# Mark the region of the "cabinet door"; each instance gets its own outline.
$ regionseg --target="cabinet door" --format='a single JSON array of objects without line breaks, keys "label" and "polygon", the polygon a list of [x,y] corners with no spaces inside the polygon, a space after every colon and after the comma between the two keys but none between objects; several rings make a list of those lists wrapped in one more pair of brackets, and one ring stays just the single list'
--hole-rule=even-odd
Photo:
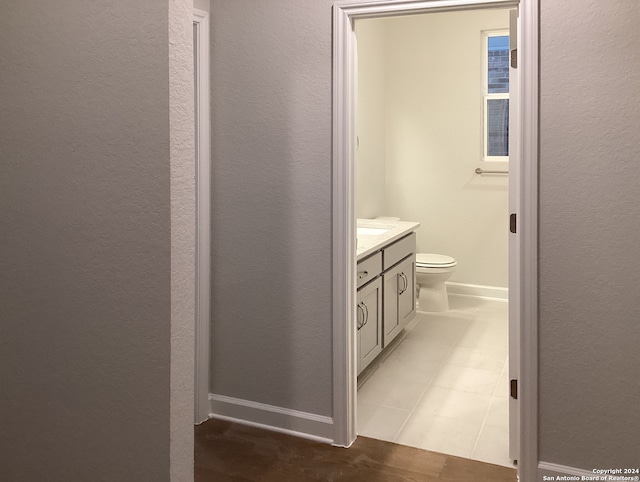
[{"label": "cabinet door", "polygon": [[403,281],[400,275],[400,264],[386,272],[383,276],[384,289],[383,293],[384,299],[383,334],[383,346],[385,347],[402,331],[403,327],[400,322],[398,307],[399,295],[400,289],[403,285]]},{"label": "cabinet door", "polygon": [[376,280],[365,286],[358,291],[356,313],[358,353],[358,374],[382,351],[382,340],[381,319],[382,285],[381,278],[377,278]]},{"label": "cabinet door", "polygon": [[399,265],[400,271],[400,277],[403,282],[402,290],[399,290],[398,301],[398,316],[400,320],[400,324],[404,328],[408,322],[412,319],[416,311],[415,269],[415,256],[414,254]]},{"label": "cabinet door", "polygon": [[384,306],[383,329],[383,347],[385,347],[403,330],[407,323],[415,313],[415,255],[411,255],[403,261],[385,273],[383,277],[384,283]]}]

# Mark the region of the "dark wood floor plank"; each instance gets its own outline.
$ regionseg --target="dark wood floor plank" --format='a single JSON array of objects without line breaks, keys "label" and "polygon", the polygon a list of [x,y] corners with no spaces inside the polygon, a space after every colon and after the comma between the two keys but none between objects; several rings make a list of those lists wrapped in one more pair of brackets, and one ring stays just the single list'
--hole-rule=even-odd
[{"label": "dark wood floor plank", "polygon": [[196,427],[195,434],[195,482],[306,482],[328,482],[335,481],[364,482],[515,482],[517,472],[512,469],[427,451],[364,437],[359,437],[350,449],[340,448],[283,434],[218,420],[210,420]]},{"label": "dark wood floor plank", "polygon": [[475,482],[512,482],[516,480],[516,470],[511,468],[489,464],[485,464],[457,457],[449,457],[442,472],[440,481],[455,482],[466,480],[472,480]]}]

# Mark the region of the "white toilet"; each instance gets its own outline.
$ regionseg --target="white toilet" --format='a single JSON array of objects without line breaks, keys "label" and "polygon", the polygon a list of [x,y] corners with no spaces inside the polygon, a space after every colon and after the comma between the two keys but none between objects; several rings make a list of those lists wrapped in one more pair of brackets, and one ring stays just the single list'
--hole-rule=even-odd
[{"label": "white toilet", "polygon": [[440,312],[449,310],[448,294],[445,283],[451,276],[456,268],[457,262],[454,258],[445,255],[425,253],[418,253],[416,256],[416,283],[419,291],[418,298],[418,310],[428,312]]}]

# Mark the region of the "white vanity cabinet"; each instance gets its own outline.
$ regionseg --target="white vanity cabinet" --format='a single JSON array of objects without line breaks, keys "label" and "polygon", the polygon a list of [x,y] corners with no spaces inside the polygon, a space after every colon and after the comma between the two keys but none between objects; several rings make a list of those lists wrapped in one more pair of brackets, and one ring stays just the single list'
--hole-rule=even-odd
[{"label": "white vanity cabinet", "polygon": [[356,310],[358,374],[402,331],[416,311],[415,276],[415,255],[416,237],[415,233],[410,233],[400,239],[380,245],[378,251],[357,263],[357,303]]},{"label": "white vanity cabinet", "polygon": [[375,280],[359,289],[357,293],[356,317],[357,333],[358,365],[358,375],[382,350],[382,279],[378,276]]}]

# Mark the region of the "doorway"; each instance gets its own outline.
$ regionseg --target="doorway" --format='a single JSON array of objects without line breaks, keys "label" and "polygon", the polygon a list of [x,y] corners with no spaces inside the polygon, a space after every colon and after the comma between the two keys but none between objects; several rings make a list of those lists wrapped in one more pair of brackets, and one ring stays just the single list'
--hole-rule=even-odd
[{"label": "doorway", "polygon": [[334,410],[335,444],[348,446],[356,438],[356,387],[354,341],[355,337],[355,262],[354,155],[355,149],[356,47],[354,24],[357,19],[387,16],[500,7],[520,7],[521,40],[519,45],[520,89],[521,95],[518,101],[518,159],[510,165],[511,204],[513,235],[510,241],[510,284],[511,312],[510,348],[516,352],[509,369],[512,388],[517,384],[509,403],[515,405],[516,437],[518,444],[517,456],[521,477],[534,474],[537,457],[536,446],[536,360],[535,356],[536,330],[536,256],[537,124],[537,6],[535,1],[450,1],[422,2],[337,2],[334,8],[334,235]]},{"label": "doorway", "polygon": [[[449,308],[420,304],[405,329],[392,342],[388,342],[386,317],[382,320],[383,350],[358,377],[357,410],[357,434],[452,455],[512,467],[509,456],[508,355],[508,121],[510,84],[517,85],[517,70],[510,66],[509,24],[511,9],[487,8],[356,20],[357,66],[355,177],[355,212],[359,223],[391,222],[373,218],[389,216],[421,224],[415,231],[417,240],[416,253],[438,253],[453,259],[456,264],[447,282]],[[382,298],[384,314],[394,286],[387,281]],[[358,266],[364,264],[362,236],[358,236]],[[418,261],[430,255],[416,254]]]}]

